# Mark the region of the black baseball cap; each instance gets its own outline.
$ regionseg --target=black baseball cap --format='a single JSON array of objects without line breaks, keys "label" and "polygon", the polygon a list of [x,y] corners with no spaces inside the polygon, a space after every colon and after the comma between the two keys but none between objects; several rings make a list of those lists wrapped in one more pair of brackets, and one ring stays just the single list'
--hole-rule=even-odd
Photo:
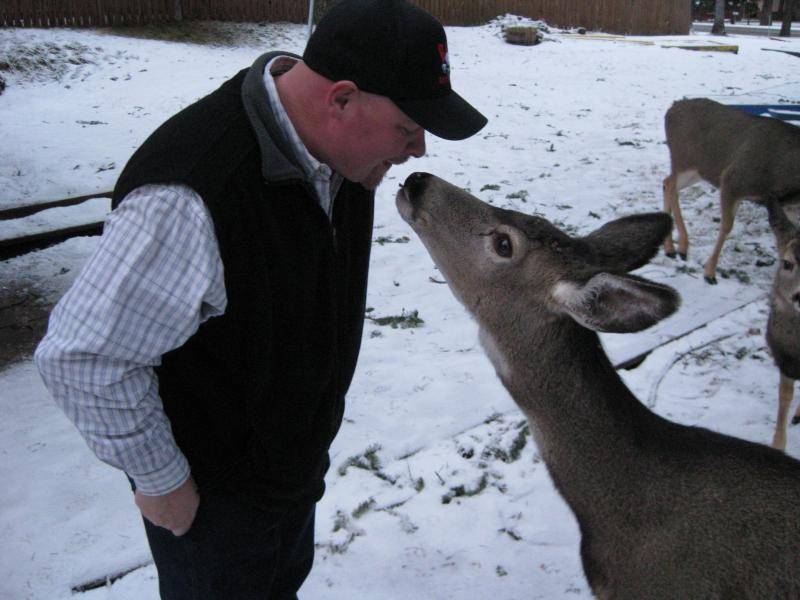
[{"label": "black baseball cap", "polygon": [[432,15],[405,0],[341,0],[323,15],[309,40],[302,59],[310,69],[333,81],[351,80],[363,91],[388,97],[407,115],[431,134],[450,140],[461,140],[476,134],[488,120],[451,88],[447,41],[443,27]]}]

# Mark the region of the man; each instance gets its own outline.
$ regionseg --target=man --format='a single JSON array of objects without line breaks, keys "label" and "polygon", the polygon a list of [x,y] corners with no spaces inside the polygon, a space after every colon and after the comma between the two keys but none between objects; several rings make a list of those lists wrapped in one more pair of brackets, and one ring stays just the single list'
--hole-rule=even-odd
[{"label": "man", "polygon": [[267,53],[216,91],[167,120],[133,156],[116,184],[112,211],[96,252],[52,314],[47,333],[36,352],[37,365],[50,391],[101,460],[125,471],[132,483],[158,571],[162,599],[294,598],[313,563],[314,506],[323,494],[329,447],[339,427],[361,342],[375,189],[391,166],[425,154],[425,130],[447,139],[464,139],[481,129],[487,120],[451,89],[446,38],[440,22],[404,0],[344,0],[324,15],[301,58],[287,53]]}]

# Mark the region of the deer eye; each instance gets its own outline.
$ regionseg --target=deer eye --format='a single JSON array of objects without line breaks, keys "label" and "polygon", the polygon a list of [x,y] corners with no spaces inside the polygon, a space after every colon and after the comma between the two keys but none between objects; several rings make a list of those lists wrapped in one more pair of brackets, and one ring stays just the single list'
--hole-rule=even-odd
[{"label": "deer eye", "polygon": [[788,271],[792,270],[792,264],[791,262],[787,260],[783,260],[782,262],[782,266],[784,270],[788,270]]},{"label": "deer eye", "polygon": [[513,253],[513,246],[510,237],[506,234],[498,234],[494,236],[493,244],[495,252],[500,256],[504,258],[510,258]]}]

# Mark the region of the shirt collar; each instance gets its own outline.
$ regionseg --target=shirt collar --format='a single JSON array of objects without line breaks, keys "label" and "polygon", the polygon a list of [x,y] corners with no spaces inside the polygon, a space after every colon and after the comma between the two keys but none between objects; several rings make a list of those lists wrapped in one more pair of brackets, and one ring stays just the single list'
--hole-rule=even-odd
[{"label": "shirt collar", "polygon": [[282,103],[278,93],[274,78],[288,71],[299,61],[293,57],[285,56],[276,56],[266,66],[263,73],[265,87],[270,104],[279,126],[290,144],[300,167],[308,179],[312,180],[317,179],[331,180],[333,173],[332,169],[312,156],[299,136]]}]

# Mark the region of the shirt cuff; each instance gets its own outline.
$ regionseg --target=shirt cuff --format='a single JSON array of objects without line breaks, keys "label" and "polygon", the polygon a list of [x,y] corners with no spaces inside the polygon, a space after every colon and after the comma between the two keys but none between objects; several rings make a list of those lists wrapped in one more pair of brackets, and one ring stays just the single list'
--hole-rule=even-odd
[{"label": "shirt cuff", "polygon": [[187,460],[181,452],[176,449],[176,455],[162,467],[160,469],[143,474],[138,474],[128,473],[128,476],[133,480],[136,487],[136,491],[148,496],[159,496],[164,495],[173,491],[182,485],[190,476],[190,468]]}]

